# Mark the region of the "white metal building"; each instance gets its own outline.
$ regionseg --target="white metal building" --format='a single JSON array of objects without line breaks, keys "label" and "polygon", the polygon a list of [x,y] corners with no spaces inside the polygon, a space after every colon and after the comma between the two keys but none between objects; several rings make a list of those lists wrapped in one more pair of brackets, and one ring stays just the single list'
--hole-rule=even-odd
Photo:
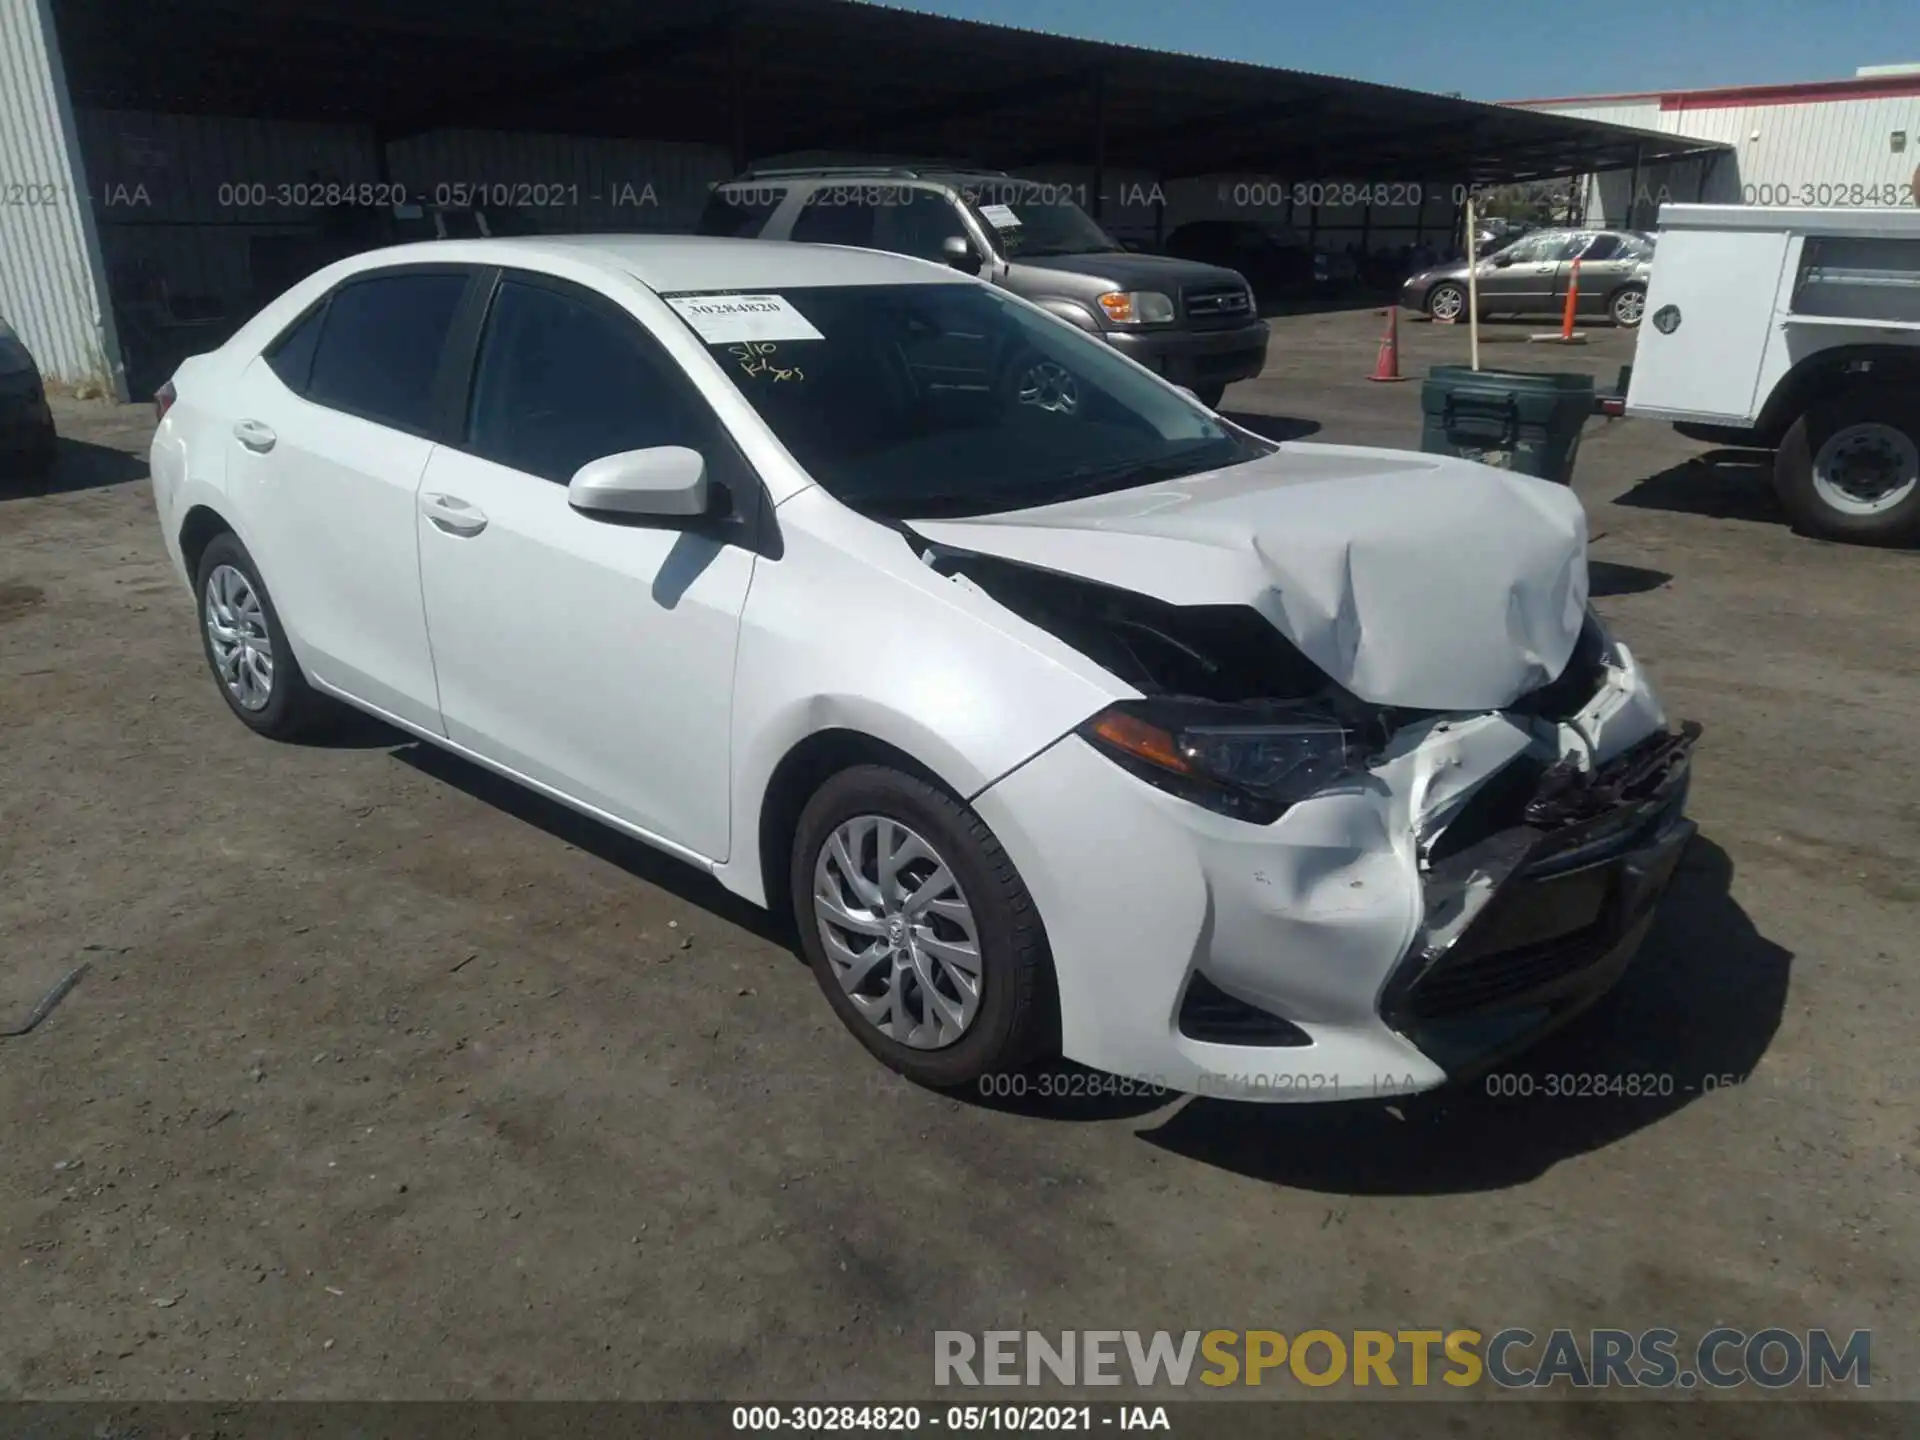
[{"label": "white metal building", "polygon": [[1586,222],[1628,228],[1651,228],[1663,201],[1810,206],[1903,206],[1915,204],[1920,183],[1920,64],[1864,67],[1851,79],[1795,84],[1587,96],[1510,102],[1519,108],[1622,125],[1731,146],[1731,152],[1588,177]]}]

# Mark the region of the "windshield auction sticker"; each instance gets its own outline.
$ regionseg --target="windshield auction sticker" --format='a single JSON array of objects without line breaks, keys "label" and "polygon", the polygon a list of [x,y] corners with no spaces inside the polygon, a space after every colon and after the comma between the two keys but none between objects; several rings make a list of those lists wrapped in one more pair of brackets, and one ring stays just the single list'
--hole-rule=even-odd
[{"label": "windshield auction sticker", "polygon": [[1017,215],[1008,205],[1001,203],[981,205],[980,211],[981,216],[986,219],[997,229],[1019,229],[1022,223]]},{"label": "windshield auction sticker", "polygon": [[667,303],[686,321],[707,345],[728,345],[745,342],[773,342],[824,339],[823,335],[780,294],[733,294],[667,297]]}]

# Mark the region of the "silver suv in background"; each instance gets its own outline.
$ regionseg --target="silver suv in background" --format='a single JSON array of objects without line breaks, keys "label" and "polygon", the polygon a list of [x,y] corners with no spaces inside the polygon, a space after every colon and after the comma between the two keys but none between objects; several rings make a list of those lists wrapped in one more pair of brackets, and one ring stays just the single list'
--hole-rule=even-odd
[{"label": "silver suv in background", "polygon": [[1186,259],[1128,251],[1074,201],[1071,186],[1015,178],[1000,172],[878,167],[753,170],[715,187],[697,228],[701,234],[856,246],[905,254],[975,274],[1050,311],[1217,407],[1228,383],[1257,376],[1265,364],[1269,327],[1259,319],[1248,283],[1237,271]]},{"label": "silver suv in background", "polygon": [[[1564,308],[1575,258],[1581,262],[1577,314],[1607,318],[1628,329],[1640,324],[1654,251],[1653,238],[1640,232],[1562,228],[1531,231],[1479,262],[1477,280],[1480,314],[1560,314]],[[1468,305],[1468,265],[1464,259],[1421,271],[1404,282],[1401,306],[1443,320],[1465,319]]]}]

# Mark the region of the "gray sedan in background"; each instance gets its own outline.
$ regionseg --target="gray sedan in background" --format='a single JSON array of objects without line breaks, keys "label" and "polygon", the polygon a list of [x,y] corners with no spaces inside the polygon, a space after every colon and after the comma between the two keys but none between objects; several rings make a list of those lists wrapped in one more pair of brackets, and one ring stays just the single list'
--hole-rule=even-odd
[{"label": "gray sedan in background", "polygon": [[[1605,318],[1629,329],[1640,324],[1654,251],[1654,238],[1639,232],[1563,228],[1533,231],[1478,263],[1477,283],[1480,314],[1562,314],[1576,257],[1580,263],[1577,314]],[[1468,264],[1463,260],[1421,271],[1407,280],[1400,299],[1401,306],[1441,320],[1465,319],[1468,303]]]}]

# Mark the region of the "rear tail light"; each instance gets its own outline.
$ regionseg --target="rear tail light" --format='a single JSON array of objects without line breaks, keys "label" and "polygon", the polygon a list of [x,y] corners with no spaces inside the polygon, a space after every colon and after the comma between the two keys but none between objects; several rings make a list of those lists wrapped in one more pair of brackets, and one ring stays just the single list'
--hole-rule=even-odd
[{"label": "rear tail light", "polygon": [[162,385],[153,397],[156,423],[163,420],[177,398],[177,393],[174,386],[170,381]]}]

